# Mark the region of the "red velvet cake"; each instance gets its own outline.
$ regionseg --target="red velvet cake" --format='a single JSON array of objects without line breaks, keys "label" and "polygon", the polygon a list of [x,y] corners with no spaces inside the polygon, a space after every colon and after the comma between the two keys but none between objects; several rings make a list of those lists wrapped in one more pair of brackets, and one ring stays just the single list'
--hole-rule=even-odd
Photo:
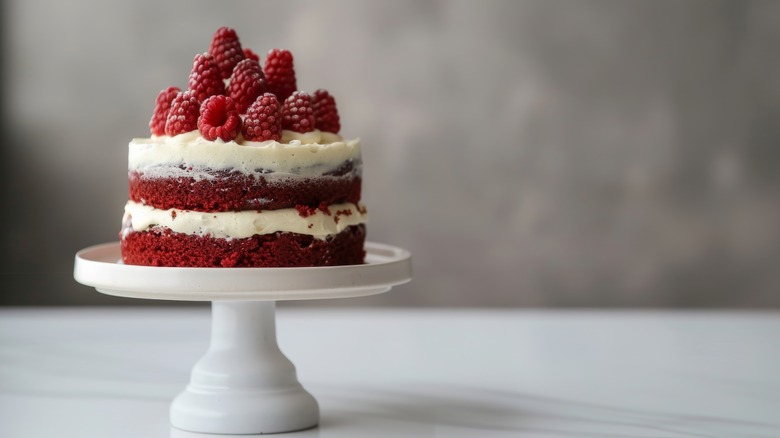
[{"label": "red velvet cake", "polygon": [[150,125],[151,138],[136,138],[130,142],[128,160],[129,194],[120,235],[123,262],[136,265],[194,267],[284,267],[358,264],[364,261],[366,209],[360,202],[362,165],[359,140],[344,140],[339,134],[340,122],[334,98],[324,89],[310,94],[297,89],[291,54],[287,50],[271,49],[262,68],[250,49],[242,49],[234,30],[221,27],[215,34],[208,53],[196,54],[186,90],[170,87],[159,92]]}]

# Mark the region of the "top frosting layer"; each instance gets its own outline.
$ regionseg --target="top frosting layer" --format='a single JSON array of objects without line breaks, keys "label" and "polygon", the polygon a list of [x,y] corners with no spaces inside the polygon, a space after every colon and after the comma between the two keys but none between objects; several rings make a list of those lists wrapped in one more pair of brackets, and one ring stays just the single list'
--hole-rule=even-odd
[{"label": "top frosting layer", "polygon": [[210,141],[203,138],[197,130],[171,137],[164,136],[133,139],[129,145],[128,167],[130,171],[137,171],[145,174],[154,173],[162,167],[229,169],[247,174],[272,172],[304,176],[320,175],[351,161],[355,166],[359,166],[361,154],[359,140],[344,140],[339,135],[316,130],[305,134],[288,131],[283,131],[281,142],[274,141],[256,142],[246,141],[239,137],[236,141],[224,142],[220,140]]}]

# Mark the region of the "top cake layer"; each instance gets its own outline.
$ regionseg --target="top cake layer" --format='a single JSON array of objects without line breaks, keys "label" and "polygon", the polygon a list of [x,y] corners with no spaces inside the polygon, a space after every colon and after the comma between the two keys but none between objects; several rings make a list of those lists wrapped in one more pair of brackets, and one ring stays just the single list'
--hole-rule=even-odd
[{"label": "top cake layer", "polygon": [[284,130],[281,141],[252,142],[238,138],[234,141],[206,140],[195,131],[171,137],[161,136],[143,139],[135,139],[130,143],[128,160],[130,200],[162,209],[177,209],[211,211],[270,210],[300,206],[316,207],[322,204],[358,203],[360,199],[362,164],[359,140],[344,140],[336,134],[317,131],[302,134]]}]

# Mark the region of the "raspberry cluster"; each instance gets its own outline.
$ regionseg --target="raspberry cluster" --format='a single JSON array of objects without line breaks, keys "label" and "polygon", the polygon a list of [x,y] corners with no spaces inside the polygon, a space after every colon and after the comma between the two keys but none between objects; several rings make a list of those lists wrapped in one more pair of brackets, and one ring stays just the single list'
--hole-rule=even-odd
[{"label": "raspberry cluster", "polygon": [[269,51],[262,66],[258,55],[249,48],[242,46],[235,30],[228,27],[220,27],[214,34],[207,52],[195,55],[185,91],[173,86],[163,89],[157,96],[152,117],[149,123],[150,132],[156,136],[173,136],[198,130],[203,138],[210,141],[233,141],[242,133],[244,141],[280,141],[282,129],[305,133],[317,129],[338,134],[340,130],[340,120],[335,100],[325,89],[319,89],[312,94],[298,90],[292,54],[289,50],[273,49]]}]

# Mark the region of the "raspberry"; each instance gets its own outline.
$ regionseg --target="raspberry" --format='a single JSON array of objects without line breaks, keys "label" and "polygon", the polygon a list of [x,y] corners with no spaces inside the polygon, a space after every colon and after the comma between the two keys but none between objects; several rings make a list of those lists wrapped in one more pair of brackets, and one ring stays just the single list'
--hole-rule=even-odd
[{"label": "raspberry", "polygon": [[165,127],[172,100],[181,90],[177,87],[172,86],[160,91],[157,97],[153,115],[149,123],[150,130],[152,135],[160,136],[165,135]]},{"label": "raspberry", "polygon": [[236,65],[231,78],[227,93],[235,102],[237,109],[241,114],[246,113],[247,108],[260,96],[265,92],[267,87],[264,74],[260,65],[257,61],[250,59],[244,59]]},{"label": "raspberry", "polygon": [[177,94],[172,101],[165,127],[165,135],[172,136],[196,130],[200,105],[195,95],[192,91],[188,90]]},{"label": "raspberry", "polygon": [[243,133],[246,140],[255,141],[259,141],[274,140],[279,141],[281,137],[281,106],[276,96],[271,93],[266,93],[261,96],[249,107],[244,122]]},{"label": "raspberry", "polygon": [[335,99],[325,89],[318,89],[313,93],[312,100],[312,105],[316,128],[322,131],[332,132],[337,134],[340,130],[340,120],[336,105]]},{"label": "raspberry", "polygon": [[244,48],[243,51],[244,54],[244,58],[252,59],[259,62],[260,61],[260,57],[253,51],[249,48]]},{"label": "raspberry", "polygon": [[301,133],[313,131],[315,127],[315,122],[313,114],[313,110],[311,104],[311,98],[308,93],[301,91],[294,91],[284,102],[282,109],[282,128]]},{"label": "raspberry", "polygon": [[269,90],[276,95],[281,103],[297,89],[294,67],[293,66],[293,56],[289,51],[281,49],[272,49],[268,54],[265,61],[264,70]]},{"label": "raspberry", "polygon": [[234,68],[245,56],[235,30],[227,27],[222,27],[217,30],[213,36],[208,53],[214,58],[219,68],[221,78],[226,79],[230,77]]},{"label": "raspberry", "polygon": [[200,108],[200,115],[197,121],[197,126],[201,134],[206,140],[213,141],[219,138],[226,142],[234,140],[241,130],[242,122],[234,101],[229,97],[222,95],[216,95],[208,98],[203,102]]},{"label": "raspberry", "polygon": [[224,83],[220,75],[220,71],[213,57],[208,54],[197,54],[194,59],[193,64],[188,83],[189,90],[193,91],[199,102],[203,102],[207,98],[213,95],[217,95],[224,94],[225,90]]}]

